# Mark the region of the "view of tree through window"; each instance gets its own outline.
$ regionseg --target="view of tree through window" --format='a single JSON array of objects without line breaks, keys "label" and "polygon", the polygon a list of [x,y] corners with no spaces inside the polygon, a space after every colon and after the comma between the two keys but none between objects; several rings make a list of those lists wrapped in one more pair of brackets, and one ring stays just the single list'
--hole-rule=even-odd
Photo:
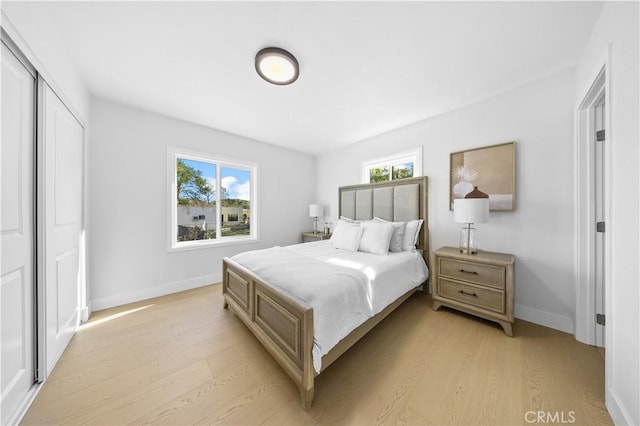
[{"label": "view of tree through window", "polygon": [[177,225],[176,242],[203,240],[212,240],[232,236],[251,235],[250,221],[251,213],[251,171],[247,169],[229,167],[212,162],[177,157],[176,162],[176,192],[177,198],[176,213]]},{"label": "view of tree through window", "polygon": [[374,167],[370,169],[370,182],[372,183],[377,182],[388,181],[389,179],[389,167]]},{"label": "view of tree through window", "polygon": [[397,164],[392,166],[392,178],[393,180],[405,178],[413,177],[414,173],[414,166],[413,162],[409,162],[411,163]]},{"label": "view of tree through window", "polygon": [[407,162],[389,166],[389,165],[370,166],[369,171],[369,181],[370,183],[387,181],[411,177],[414,175],[414,162]]}]

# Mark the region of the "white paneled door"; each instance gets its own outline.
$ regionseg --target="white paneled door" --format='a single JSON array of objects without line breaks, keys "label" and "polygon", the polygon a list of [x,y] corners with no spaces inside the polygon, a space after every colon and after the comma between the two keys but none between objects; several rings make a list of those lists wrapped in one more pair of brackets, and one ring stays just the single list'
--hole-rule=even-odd
[{"label": "white paneled door", "polygon": [[0,379],[1,385],[0,424],[8,424],[24,401],[35,380],[34,317],[35,277],[34,271],[35,253],[34,179],[35,119],[35,78],[2,42],[1,113],[1,217],[1,290],[0,294],[1,348],[1,362]]},{"label": "white paneled door", "polygon": [[45,246],[46,258],[45,263],[46,349],[46,368],[49,373],[70,341],[79,323],[80,315],[80,289],[83,284],[81,262],[81,242],[83,226],[83,158],[84,148],[83,127],[52,90],[46,84],[43,91],[44,98],[45,194]]}]

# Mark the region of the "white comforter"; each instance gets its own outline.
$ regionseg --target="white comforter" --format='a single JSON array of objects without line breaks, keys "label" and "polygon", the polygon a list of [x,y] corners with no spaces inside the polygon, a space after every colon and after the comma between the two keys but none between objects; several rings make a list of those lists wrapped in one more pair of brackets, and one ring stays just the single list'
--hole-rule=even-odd
[{"label": "white comforter", "polygon": [[368,319],[381,311],[403,294],[425,281],[428,276],[427,267],[420,253],[405,252],[380,255],[335,249],[328,240],[246,252],[233,256],[233,260],[250,269],[269,284],[300,303],[314,309],[314,337],[313,358],[315,371],[320,373],[322,356],[329,352],[339,341]]}]

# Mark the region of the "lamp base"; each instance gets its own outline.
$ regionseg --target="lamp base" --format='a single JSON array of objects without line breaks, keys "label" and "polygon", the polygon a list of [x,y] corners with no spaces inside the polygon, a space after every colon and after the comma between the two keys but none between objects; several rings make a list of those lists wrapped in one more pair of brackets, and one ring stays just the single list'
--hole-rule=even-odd
[{"label": "lamp base", "polygon": [[471,224],[467,224],[467,226],[461,230],[460,237],[460,243],[459,247],[460,249],[460,253],[465,254],[473,255],[478,253],[477,242],[477,236],[478,234],[476,229],[471,227]]},{"label": "lamp base", "polygon": [[462,254],[469,255],[476,255],[478,254],[478,250],[476,249],[473,251],[465,249],[460,248],[459,252]]}]

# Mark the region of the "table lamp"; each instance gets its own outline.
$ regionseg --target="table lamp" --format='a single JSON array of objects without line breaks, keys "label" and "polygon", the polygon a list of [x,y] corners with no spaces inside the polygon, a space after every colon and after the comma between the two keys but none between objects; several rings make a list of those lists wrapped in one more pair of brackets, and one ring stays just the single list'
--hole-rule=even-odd
[{"label": "table lamp", "polygon": [[314,218],[314,228],[313,232],[318,234],[318,219],[319,217],[324,215],[323,208],[323,206],[319,204],[313,204],[309,205],[309,216],[313,218]]},{"label": "table lamp", "polygon": [[460,252],[464,254],[477,254],[478,250],[477,243],[477,230],[470,225],[476,223],[484,223],[488,221],[489,211],[489,196],[483,192],[479,191],[477,185],[474,190],[465,195],[464,199],[454,199],[454,218],[455,222],[468,224],[462,230],[460,236]]}]

